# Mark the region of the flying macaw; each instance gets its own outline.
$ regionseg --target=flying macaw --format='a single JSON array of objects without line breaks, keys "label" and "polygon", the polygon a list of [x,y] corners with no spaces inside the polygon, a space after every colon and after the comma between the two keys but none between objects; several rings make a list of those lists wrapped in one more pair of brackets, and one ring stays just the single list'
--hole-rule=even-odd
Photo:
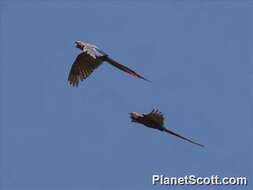
[{"label": "flying macaw", "polygon": [[144,114],[145,113],[131,112],[130,115],[131,121],[145,125],[147,127],[160,130],[160,131],[164,131],[168,133],[178,137],[187,141],[191,143],[199,146],[204,147],[204,145],[197,143],[176,133],[164,127],[164,118],[162,113],[157,110],[153,109],[150,113]]},{"label": "flying macaw", "polygon": [[95,45],[87,43],[85,43],[81,41],[77,41],[75,42],[76,48],[80,48],[82,52],[77,56],[70,70],[68,78],[70,85],[78,87],[79,82],[85,79],[97,68],[104,62],[108,63],[125,72],[135,77],[148,81],[150,81],[145,78],[131,69],[121,64],[109,57],[106,53],[101,50]]}]

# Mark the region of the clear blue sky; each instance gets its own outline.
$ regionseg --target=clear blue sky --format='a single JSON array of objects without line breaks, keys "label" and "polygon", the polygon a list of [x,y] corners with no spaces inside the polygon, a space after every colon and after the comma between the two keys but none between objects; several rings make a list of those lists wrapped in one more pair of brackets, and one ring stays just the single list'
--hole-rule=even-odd
[{"label": "clear blue sky", "polygon": [[[252,1],[185,1],[181,0],[163,1],[72,1],[4,1],[0,2],[1,27],[0,32],[0,85],[1,163],[1,184],[3,190],[129,190],[147,190],[155,188],[151,185],[151,174],[161,174],[168,176],[183,176],[193,174],[200,176],[218,175],[223,176],[246,176],[252,180],[252,119],[251,81],[252,47]],[[80,51],[74,47],[74,40],[81,40],[97,44],[104,51],[120,62],[139,72],[152,81],[151,83],[132,78],[108,65],[103,65],[86,81],[77,88],[71,88],[66,81],[71,64]],[[157,107],[165,114],[165,126],[206,145],[205,150],[169,135],[131,123],[128,116],[131,111],[147,112]],[[174,189],[252,189],[252,183],[246,187],[234,186],[210,187],[191,186],[185,187],[171,187]],[[169,189],[171,188],[158,186],[154,189]]]}]

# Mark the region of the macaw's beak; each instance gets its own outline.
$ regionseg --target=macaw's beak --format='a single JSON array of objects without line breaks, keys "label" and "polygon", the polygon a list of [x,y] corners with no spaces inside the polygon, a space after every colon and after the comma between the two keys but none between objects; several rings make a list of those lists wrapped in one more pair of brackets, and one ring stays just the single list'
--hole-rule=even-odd
[{"label": "macaw's beak", "polygon": [[141,117],[142,117],[139,113],[135,112],[131,112],[130,114],[129,112],[130,116],[132,122],[137,122],[137,120]]},{"label": "macaw's beak", "polygon": [[81,49],[83,49],[84,46],[82,46],[84,45],[79,42],[77,40],[75,43],[75,47]]},{"label": "macaw's beak", "polygon": [[135,118],[134,113],[132,112],[130,113],[129,113],[131,120],[131,122],[134,122]]}]

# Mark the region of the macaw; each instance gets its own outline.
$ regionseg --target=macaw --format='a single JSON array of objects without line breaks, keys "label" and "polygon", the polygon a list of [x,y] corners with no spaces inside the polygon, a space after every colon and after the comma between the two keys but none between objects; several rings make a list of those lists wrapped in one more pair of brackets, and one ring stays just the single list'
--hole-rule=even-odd
[{"label": "macaw", "polygon": [[87,43],[85,43],[81,41],[76,41],[74,46],[82,51],[76,58],[70,70],[68,78],[69,84],[76,87],[78,86],[80,81],[82,81],[87,78],[90,74],[104,62],[108,63],[117,68],[127,73],[132,76],[149,81],[149,80],[143,77],[142,76],[131,69],[119,63],[113,59],[109,57],[106,53],[101,50],[95,45]]},{"label": "macaw", "polygon": [[131,112],[130,115],[131,121],[145,125],[147,127],[160,130],[160,131],[164,131],[170,134],[178,137],[191,143],[199,146],[204,147],[204,145],[197,143],[176,133],[173,131],[164,127],[164,118],[162,113],[158,110],[153,109],[150,113],[145,113]]}]

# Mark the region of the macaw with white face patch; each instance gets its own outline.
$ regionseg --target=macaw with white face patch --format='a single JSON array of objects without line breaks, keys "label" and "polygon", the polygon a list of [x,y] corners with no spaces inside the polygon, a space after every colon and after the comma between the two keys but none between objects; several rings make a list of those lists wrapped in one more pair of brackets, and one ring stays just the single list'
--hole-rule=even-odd
[{"label": "macaw with white face patch", "polygon": [[77,57],[72,65],[71,69],[69,73],[68,82],[69,80],[70,85],[78,87],[79,82],[85,79],[97,68],[104,62],[108,63],[125,72],[131,75],[132,76],[149,81],[131,69],[125,66],[110,58],[106,53],[101,50],[95,45],[87,43],[85,43],[81,41],[76,41],[75,43],[77,48],[81,49],[82,51]]},{"label": "macaw with white face patch", "polygon": [[160,130],[160,131],[164,131],[168,133],[178,137],[191,143],[199,146],[204,147],[204,145],[197,143],[176,133],[164,127],[164,119],[163,114],[159,111],[154,109],[149,113],[145,113],[131,112],[130,115],[131,121],[145,125],[147,127]]}]

